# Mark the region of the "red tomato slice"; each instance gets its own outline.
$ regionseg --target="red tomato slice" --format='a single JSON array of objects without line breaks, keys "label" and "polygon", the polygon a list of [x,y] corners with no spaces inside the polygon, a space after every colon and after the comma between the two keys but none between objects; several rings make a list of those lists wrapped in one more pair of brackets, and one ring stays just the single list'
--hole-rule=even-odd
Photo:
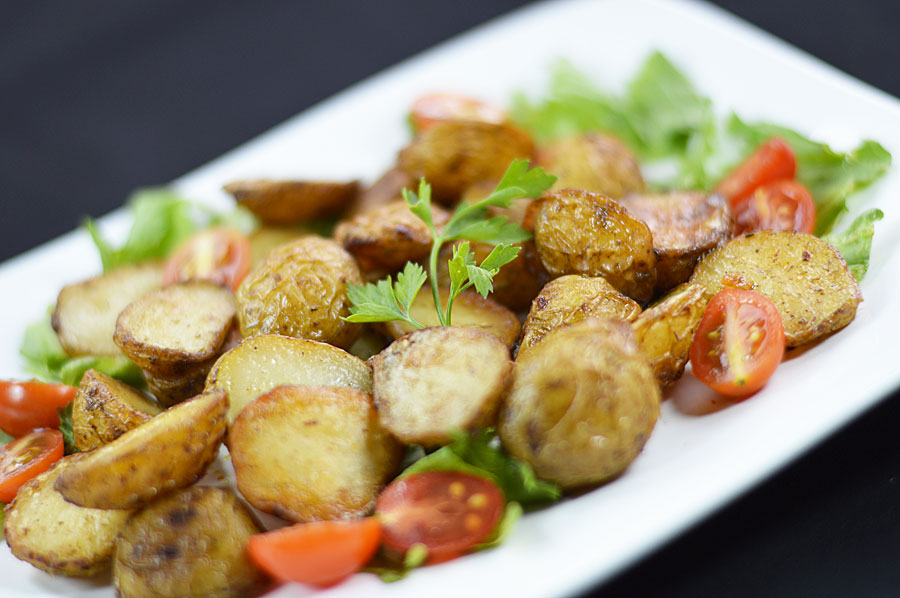
[{"label": "red tomato slice", "polygon": [[64,454],[63,436],[58,430],[42,429],[33,431],[26,435],[10,442],[0,448],[0,502],[9,502],[14,499],[19,488],[30,479],[45,471]]},{"label": "red tomato slice", "polygon": [[176,250],[167,263],[164,274],[164,284],[197,280],[206,280],[235,290],[250,270],[251,260],[251,247],[248,238],[237,230],[220,228],[203,231],[191,237]]},{"label": "red tomato slice", "polygon": [[755,291],[739,289],[725,289],[716,294],[707,306],[694,337],[690,350],[690,360],[694,375],[713,390],[726,395],[737,397],[746,397],[760,389],[769,379],[782,359],[784,351],[784,334],[781,316],[773,303],[764,295]]},{"label": "red tomato slice", "polygon": [[755,152],[739,165],[716,187],[716,191],[726,199],[732,207],[736,201],[748,195],[761,185],[784,179],[793,179],[796,174],[796,159],[792,150],[785,142],[774,137],[758,148]]},{"label": "red tomato slice", "polygon": [[363,519],[342,521],[323,521],[299,524],[252,536],[249,541],[248,550],[251,557],[258,566],[277,579],[321,586],[331,585],[354,573],[367,563],[378,548],[381,537],[381,526],[378,519],[371,517]]},{"label": "red tomato slice", "polygon": [[376,504],[376,514],[382,521],[384,545],[403,554],[417,543],[428,549],[428,562],[438,562],[459,556],[487,538],[501,518],[505,502],[503,494],[496,484],[485,478],[458,472],[435,471],[413,474],[394,481],[383,490]]},{"label": "red tomato slice", "polygon": [[39,428],[58,428],[60,424],[56,408],[64,407],[74,399],[77,389],[71,386],[35,381],[20,382],[0,380],[0,429],[17,438]]},{"label": "red tomato slice", "polygon": [[421,97],[414,101],[411,109],[410,118],[416,132],[421,132],[443,120],[472,120],[497,124],[501,124],[506,121],[506,113],[502,110],[481,100],[445,93],[436,93]]},{"label": "red tomato slice", "polygon": [[812,234],[815,222],[815,209],[812,197],[805,187],[796,181],[786,179],[760,186],[749,195],[732,203],[736,226],[736,233],[741,234],[759,230],[796,231]]}]

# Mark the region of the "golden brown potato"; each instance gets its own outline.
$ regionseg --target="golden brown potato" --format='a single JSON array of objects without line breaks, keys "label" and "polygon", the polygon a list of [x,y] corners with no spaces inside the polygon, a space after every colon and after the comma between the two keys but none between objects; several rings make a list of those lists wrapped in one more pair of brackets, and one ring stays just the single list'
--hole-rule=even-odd
[{"label": "golden brown potato", "polygon": [[689,357],[689,352],[693,337],[708,302],[708,297],[702,285],[691,283],[686,283],[678,287],[646,309],[633,321],[632,325],[639,347],[647,357],[650,365],[664,389],[681,377]]},{"label": "golden brown potato", "polygon": [[418,135],[398,156],[398,166],[416,181],[423,176],[431,185],[434,199],[446,204],[456,203],[467,188],[480,181],[498,181],[503,175],[514,158],[530,158],[533,152],[533,142],[526,133],[509,124],[500,124],[466,120],[446,120],[435,124]]},{"label": "golden brown potato", "polygon": [[[335,240],[356,258],[362,269],[367,271],[377,269],[392,271],[401,269],[409,261],[418,261],[426,258],[431,250],[433,239],[432,234],[426,224],[411,212],[404,200],[388,204],[357,215],[338,224],[335,230]],[[438,232],[449,218],[449,213],[434,204],[431,218]]]},{"label": "golden brown potato", "polygon": [[492,425],[513,366],[507,347],[494,336],[478,328],[451,326],[418,330],[402,337],[372,359],[374,400],[384,427],[403,442],[409,444],[435,445],[450,442],[450,432]]},{"label": "golden brown potato", "polygon": [[116,543],[113,573],[117,596],[121,598],[223,598],[255,595],[267,581],[249,559],[246,548],[250,536],[263,531],[246,508],[230,489],[207,487],[192,487],[160,499],[136,513],[123,528]]},{"label": "golden brown potato", "polygon": [[614,288],[645,305],[653,295],[656,273],[656,261],[651,233],[647,225],[631,216],[617,203],[604,195],[573,189],[566,189],[541,198],[537,206],[534,227],[535,242],[541,261],[551,276],[558,277],[567,274],[586,274],[592,276],[603,276]]},{"label": "golden brown potato", "polygon": [[280,226],[286,226],[339,213],[357,196],[359,186],[357,181],[347,183],[300,181],[275,181],[263,179],[235,181],[224,186],[225,191],[233,195],[238,204],[250,210],[265,224]]},{"label": "golden brown potato", "polygon": [[606,195],[617,200],[629,193],[643,191],[644,183],[638,162],[634,155],[623,143],[611,136],[591,133],[560,139],[539,149],[539,164],[549,173],[558,177],[553,189],[575,188]]},{"label": "golden brown potato", "polygon": [[228,442],[239,490],[252,505],[261,510],[295,522],[329,519],[347,519],[366,515],[372,510],[379,491],[396,471],[402,454],[402,447],[380,424],[370,395],[347,387],[280,386],[256,399],[239,414],[229,430]]},{"label": "golden brown potato", "polygon": [[117,535],[132,512],[125,510],[108,510],[83,508],[66,501],[53,487],[58,476],[87,455],[80,453],[61,459],[49,470],[30,480],[20,488],[13,502],[7,506],[4,524],[4,535],[13,555],[48,573],[79,577],[89,577],[105,571],[110,565]]},{"label": "golden brown potato", "polygon": [[142,425],[127,432],[115,440],[86,454],[84,459],[74,463],[57,478],[54,487],[69,501],[82,507],[111,509],[131,509],[148,503],[159,496],[189,485],[201,477],[216,455],[225,433],[228,402],[226,394],[221,391],[212,391],[169,409]]},{"label": "golden brown potato", "polygon": [[385,173],[377,180],[358,194],[356,199],[347,211],[347,215],[351,217],[379,207],[402,198],[402,188],[412,188],[416,185],[416,181],[408,174],[398,167],[393,167]]},{"label": "golden brown potato", "polygon": [[278,334],[327,342],[347,349],[352,344],[359,332],[358,325],[346,322],[340,318],[350,315],[347,284],[362,284],[359,268],[352,256],[333,240],[312,236],[307,236],[273,250],[262,264],[252,271],[243,281],[237,290],[238,319],[242,336],[247,337],[260,334]]},{"label": "golden brown potato", "polygon": [[163,408],[168,408],[195,396],[203,391],[208,374],[213,364],[208,362],[196,369],[174,376],[159,376],[143,369],[143,374],[149,391]]},{"label": "golden brown potato", "polygon": [[177,377],[196,369],[203,364],[212,365],[232,325],[236,310],[235,298],[231,290],[208,282],[196,281],[174,284],[146,294],[125,307],[117,318],[114,339],[119,348],[137,365],[146,371],[161,377]]},{"label": "golden brown potato", "polygon": [[[517,317],[513,312],[492,300],[483,298],[475,292],[466,291],[455,297],[451,322],[456,326],[467,326],[481,328],[495,336],[511,348],[518,338],[521,326]],[[426,327],[439,326],[440,324],[434,305],[433,294],[429,287],[423,286],[411,305],[410,314],[413,319]],[[384,328],[388,335],[395,339],[415,330],[410,324],[400,321],[385,323]],[[442,305],[446,307],[449,296],[449,289],[440,289],[439,294]]]},{"label": "golden brown potato", "polygon": [[371,393],[372,381],[369,367],[360,359],[341,349],[325,343],[275,335],[259,335],[245,340],[237,347],[222,356],[210,371],[206,385],[207,392],[216,389],[226,390],[230,400],[228,419],[230,423],[244,407],[257,397],[280,385],[343,386]]},{"label": "golden brown potato", "polygon": [[255,268],[264,261],[270,252],[276,248],[287,244],[311,233],[310,230],[300,227],[276,227],[262,226],[251,234],[249,237],[251,248],[251,268]]},{"label": "golden brown potato", "polygon": [[540,478],[555,482],[565,489],[603,482],[623,472],[642,449],[658,418],[660,397],[659,386],[644,356],[638,348],[629,324],[623,320],[605,319],[589,319],[551,332],[539,343],[517,360],[514,381],[501,410],[498,429],[504,448],[512,455],[530,464]]},{"label": "golden brown potato", "polygon": [[522,339],[519,349],[519,355],[534,346],[552,330],[556,328],[594,317],[618,317],[632,322],[642,310],[636,302],[617,291],[604,278],[579,275],[567,275],[556,279],[547,284],[533,302],[524,325]]},{"label": "golden brown potato", "polygon": [[79,451],[87,451],[97,448],[114,440],[126,432],[148,421],[161,411],[160,407],[138,391],[124,383],[93,369],[89,369],[84,375],[77,390],[72,409],[72,423],[75,444]]},{"label": "golden brown potato", "polygon": [[804,233],[769,231],[761,231],[733,239],[710,253],[699,263],[690,281],[704,285],[710,297],[725,287],[752,289],[762,293],[772,300],[781,315],[784,327],[786,346],[793,347],[807,343],[846,326],[854,319],[857,307],[862,298],[859,286],[840,253],[822,240]]},{"label": "golden brown potato", "polygon": [[651,231],[656,259],[656,294],[662,294],[688,280],[701,257],[716,246],[730,239],[733,233],[733,217],[723,197],[719,195],[695,192],[672,191],[665,193],[630,195],[618,200],[621,206],[634,216],[647,224]]},{"label": "golden brown potato", "polygon": [[52,320],[52,325],[63,348],[71,356],[89,355],[118,356],[122,353],[113,340],[116,320],[120,312],[130,303],[144,294],[161,286],[162,280],[162,266],[154,262],[137,265],[126,265],[79,283],[67,285],[60,291]]}]

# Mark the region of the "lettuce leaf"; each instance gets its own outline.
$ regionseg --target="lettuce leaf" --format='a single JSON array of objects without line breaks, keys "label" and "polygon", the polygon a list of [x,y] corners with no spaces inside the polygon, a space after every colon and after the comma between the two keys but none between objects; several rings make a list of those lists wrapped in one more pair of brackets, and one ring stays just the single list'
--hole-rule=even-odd
[{"label": "lettuce leaf", "polygon": [[847,262],[850,269],[857,280],[862,280],[866,273],[868,268],[871,245],[874,232],[874,223],[882,219],[884,214],[881,210],[876,208],[868,210],[857,217],[846,230],[840,233],[830,233],[822,238],[839,250]]}]

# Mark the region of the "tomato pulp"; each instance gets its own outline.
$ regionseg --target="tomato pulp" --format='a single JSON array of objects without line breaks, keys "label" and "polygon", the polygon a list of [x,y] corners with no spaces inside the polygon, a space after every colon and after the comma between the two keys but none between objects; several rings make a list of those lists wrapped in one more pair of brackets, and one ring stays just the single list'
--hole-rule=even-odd
[{"label": "tomato pulp", "polygon": [[218,228],[203,231],[191,237],[175,251],[167,263],[164,273],[164,284],[197,280],[205,280],[236,290],[243,279],[249,272],[251,264],[251,248],[249,240],[245,235],[233,229]]},{"label": "tomato pulp", "polygon": [[19,488],[26,482],[46,470],[64,455],[63,437],[60,431],[48,429],[42,429],[33,431],[22,437],[8,443],[0,448],[0,502],[9,502],[14,499]]},{"label": "tomato pulp", "polygon": [[781,180],[758,187],[749,195],[734,202],[733,207],[737,235],[760,230],[794,231],[812,234],[815,222],[815,209],[812,197],[803,185],[793,180]]},{"label": "tomato pulp", "polygon": [[735,202],[748,196],[759,186],[784,179],[793,179],[796,174],[796,159],[792,150],[782,139],[772,138],[761,146],[743,162],[736,167],[716,188],[716,192],[724,196],[733,208]]}]

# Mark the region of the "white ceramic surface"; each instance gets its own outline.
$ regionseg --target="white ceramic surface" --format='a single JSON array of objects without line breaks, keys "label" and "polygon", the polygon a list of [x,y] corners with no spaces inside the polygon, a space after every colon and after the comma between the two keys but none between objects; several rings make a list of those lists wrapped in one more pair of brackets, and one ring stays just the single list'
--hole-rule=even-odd
[{"label": "white ceramic surface", "polygon": [[[567,1],[535,5],[481,27],[354,86],[176,182],[186,196],[226,206],[221,184],[243,176],[356,177],[371,180],[387,167],[407,137],[403,114],[412,99],[428,91],[453,90],[504,103],[515,89],[541,90],[553,59],[567,57],[602,86],[618,90],[652,49],[660,49],[685,71],[701,92],[710,96],[721,115],[732,109],[748,120],[765,118],[842,145],[875,138],[896,156],[900,154],[900,102],[841,73],[711,6],[690,1],[609,0],[597,2]],[[877,228],[869,273],[862,286],[865,299],[854,322],[841,333],[782,365],[764,390],[749,400],[703,418],[685,415],[666,402],[659,423],[644,452],[622,478],[595,491],[525,517],[503,547],[418,571],[399,583],[385,584],[365,574],[319,594],[326,596],[444,596],[487,595],[543,598],[570,595],[602,581],[760,481],[900,385],[900,371],[892,355],[877,349],[879,337],[900,332],[900,310],[891,309],[900,292],[900,279],[889,275],[900,267],[900,211],[888,203],[900,193],[900,177],[896,168],[874,186],[853,198],[853,212],[877,205],[887,214]],[[62,284],[97,273],[100,265],[86,235],[76,231],[0,266],[0,289],[29,289],[29,294],[4,293],[0,313],[0,370],[4,377],[24,375],[17,350],[25,325],[42,315]],[[113,596],[112,586],[51,577],[12,557],[5,545],[0,550],[0,596]],[[677,394],[696,397],[707,391],[688,376],[680,384]],[[122,233],[128,220],[119,212],[103,221],[109,231]],[[298,586],[281,588],[277,596],[306,595],[311,591]],[[772,96],[771,88],[791,91]]]}]

